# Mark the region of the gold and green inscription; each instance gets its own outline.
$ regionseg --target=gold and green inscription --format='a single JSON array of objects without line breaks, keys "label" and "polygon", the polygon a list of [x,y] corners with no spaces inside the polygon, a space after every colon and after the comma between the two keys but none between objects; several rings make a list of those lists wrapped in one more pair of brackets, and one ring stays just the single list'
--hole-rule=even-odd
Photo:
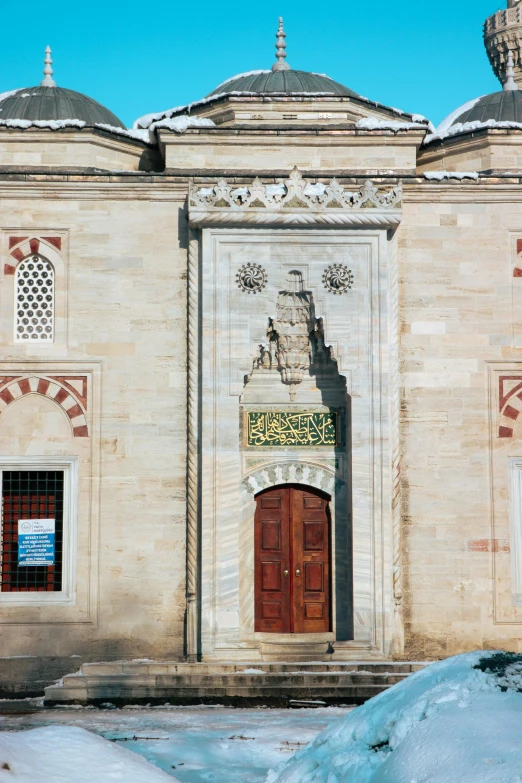
[{"label": "gold and green inscription", "polygon": [[247,446],[337,446],[337,412],[330,412],[247,411]]}]

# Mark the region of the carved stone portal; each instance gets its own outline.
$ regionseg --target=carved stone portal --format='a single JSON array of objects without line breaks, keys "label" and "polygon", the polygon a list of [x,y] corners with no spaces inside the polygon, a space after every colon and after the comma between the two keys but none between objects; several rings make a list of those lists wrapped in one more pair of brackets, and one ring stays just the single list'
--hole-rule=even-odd
[{"label": "carved stone portal", "polygon": [[278,293],[275,319],[268,318],[267,343],[259,346],[259,356],[255,359],[252,372],[246,379],[247,383],[278,373],[283,384],[288,386],[290,400],[295,401],[298,385],[302,383],[305,376],[310,377],[318,373],[338,374],[337,363],[332,354],[332,348],[325,345],[325,341],[322,318],[316,318],[312,291],[304,290],[303,277],[301,272],[294,270],[287,274],[287,288]]}]

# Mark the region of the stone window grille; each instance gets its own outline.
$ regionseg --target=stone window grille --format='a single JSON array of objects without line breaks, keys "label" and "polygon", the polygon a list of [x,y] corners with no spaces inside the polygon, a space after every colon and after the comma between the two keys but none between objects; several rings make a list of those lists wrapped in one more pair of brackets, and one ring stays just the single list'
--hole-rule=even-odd
[{"label": "stone window grille", "polygon": [[54,268],[48,260],[39,254],[34,254],[22,260],[18,265],[16,270],[15,291],[15,342],[53,342],[54,336],[55,280]]}]

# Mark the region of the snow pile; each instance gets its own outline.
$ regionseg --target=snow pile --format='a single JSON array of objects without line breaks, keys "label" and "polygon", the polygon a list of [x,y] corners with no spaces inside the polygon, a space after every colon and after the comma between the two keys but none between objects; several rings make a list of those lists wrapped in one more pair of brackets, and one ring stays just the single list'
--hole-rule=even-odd
[{"label": "snow pile", "polygon": [[177,779],[158,769],[136,754],[78,727],[50,726],[22,732],[0,732],[0,783],[94,783],[175,783]]},{"label": "snow pile", "polygon": [[55,130],[69,127],[76,128],[83,128],[86,126],[86,122],[75,119],[53,120],[20,120],[13,119],[1,120],[0,118],[0,126],[18,129],[39,128],[45,128]]},{"label": "snow pile", "polygon": [[322,733],[306,748],[268,774],[265,783],[429,783],[522,783],[522,745],[520,731],[522,719],[522,655],[479,651],[456,656],[427,667],[357,708],[336,726]]},{"label": "snow pile", "polygon": [[479,172],[463,172],[455,171],[453,172],[442,170],[440,171],[424,171],[424,177],[429,180],[436,180],[441,181],[445,179],[454,179],[459,180],[468,179],[479,180]]},{"label": "snow pile", "polygon": [[440,130],[440,125],[434,133],[430,134],[424,139],[424,144],[428,144],[433,141],[440,140],[456,135],[483,129],[509,129],[522,130],[522,123],[507,121],[496,121],[491,119],[484,121],[474,121],[454,124],[444,130]]},{"label": "snow pile", "polygon": [[356,129],[373,130],[390,130],[395,132],[405,130],[417,129],[426,130],[428,129],[427,122],[405,122],[390,120],[384,120],[371,117],[367,117],[357,121],[355,125]]}]

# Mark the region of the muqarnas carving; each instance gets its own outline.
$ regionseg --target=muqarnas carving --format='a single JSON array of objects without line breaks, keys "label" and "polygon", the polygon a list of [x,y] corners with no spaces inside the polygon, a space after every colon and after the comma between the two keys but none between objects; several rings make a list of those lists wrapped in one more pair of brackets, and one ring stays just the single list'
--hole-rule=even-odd
[{"label": "muqarnas carving", "polygon": [[337,364],[332,355],[331,346],[326,346],[322,318],[316,318],[312,291],[304,290],[302,272],[294,270],[287,275],[287,288],[279,292],[276,307],[276,319],[269,318],[266,344],[259,347],[260,353],[254,363],[253,374],[257,371],[277,369],[281,375],[281,381],[289,386],[290,400],[295,399],[297,385],[302,382],[306,372],[331,370],[337,374]]},{"label": "muqarnas carving", "polygon": [[352,272],[347,266],[340,264],[333,264],[327,267],[322,277],[323,284],[326,289],[335,295],[340,294],[347,293],[352,287],[354,280]]},{"label": "muqarnas carving", "polygon": [[256,294],[262,290],[266,286],[268,278],[266,272],[260,265],[253,263],[249,263],[242,266],[239,270],[236,276],[236,281],[239,288],[249,294],[251,293]]}]

